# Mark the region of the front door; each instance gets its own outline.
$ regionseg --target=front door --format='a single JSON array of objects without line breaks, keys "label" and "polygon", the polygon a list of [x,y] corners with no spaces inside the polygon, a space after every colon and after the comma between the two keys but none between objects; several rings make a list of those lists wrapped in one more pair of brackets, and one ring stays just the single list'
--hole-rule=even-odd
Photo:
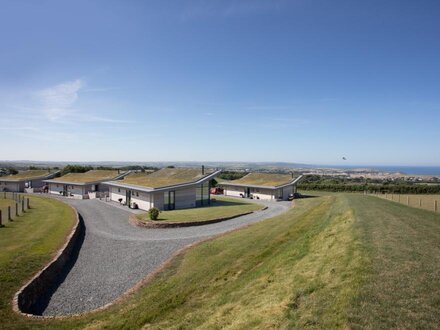
[{"label": "front door", "polygon": [[126,190],[126,203],[130,208],[131,202],[131,192],[130,190]]}]

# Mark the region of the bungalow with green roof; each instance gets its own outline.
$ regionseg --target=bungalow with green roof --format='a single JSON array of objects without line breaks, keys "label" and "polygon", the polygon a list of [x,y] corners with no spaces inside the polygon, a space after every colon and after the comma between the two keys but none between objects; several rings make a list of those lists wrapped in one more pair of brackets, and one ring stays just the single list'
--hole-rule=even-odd
[{"label": "bungalow with green roof", "polygon": [[256,173],[250,173],[239,179],[226,182],[221,182],[220,185],[224,190],[224,195],[229,196],[247,198],[252,198],[266,200],[287,200],[291,194],[296,192],[297,183],[304,177],[301,175],[296,177],[292,175],[286,174],[260,173],[254,172]]},{"label": "bungalow with green roof", "polygon": [[121,172],[118,170],[91,170],[84,173],[69,173],[61,177],[50,180],[44,180],[48,185],[48,192],[52,194],[81,199],[92,199],[104,195],[108,192],[108,187],[102,184],[106,181],[118,180],[129,174],[129,172]]},{"label": "bungalow with green roof", "polygon": [[123,180],[104,183],[110,187],[109,196],[112,201],[118,202],[129,207],[145,210],[155,207],[161,210],[168,210],[197,207],[210,204],[210,181],[221,171],[206,171],[203,166],[201,169],[189,168],[164,168],[150,174],[144,173],[133,173],[127,176]]},{"label": "bungalow with green roof", "polygon": [[59,171],[37,170],[28,170],[26,171],[22,171],[17,174],[0,177],[0,191],[5,192],[22,192],[26,191],[33,192],[34,189],[38,189],[44,186],[43,180],[54,178]]}]

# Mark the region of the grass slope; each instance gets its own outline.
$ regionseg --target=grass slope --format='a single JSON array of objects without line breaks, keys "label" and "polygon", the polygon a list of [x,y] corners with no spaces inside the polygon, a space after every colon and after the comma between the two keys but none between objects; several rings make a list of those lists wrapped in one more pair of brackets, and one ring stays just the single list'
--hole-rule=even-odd
[{"label": "grass slope", "polygon": [[22,329],[32,325],[33,323],[15,314],[12,310],[11,300],[16,291],[50,260],[56,251],[62,246],[74,223],[74,213],[70,207],[56,200],[31,197],[31,208],[23,215],[18,217],[12,222],[6,222],[6,227],[0,229],[0,325],[1,329],[10,328]]},{"label": "grass slope", "polygon": [[16,180],[23,180],[37,178],[46,176],[50,173],[46,170],[26,170],[28,171],[23,171],[18,173],[14,175],[9,175],[1,178],[1,179]]},{"label": "grass slope", "polygon": [[[215,200],[212,200],[210,206],[168,211],[162,211],[160,212],[158,221],[165,222],[182,222],[205,221],[221,218],[230,217],[258,210],[264,207],[260,204],[246,202],[239,199],[219,197],[215,197]],[[138,215],[139,220],[150,221],[148,213],[145,213]]]},{"label": "grass slope", "polygon": [[370,260],[366,272],[364,284],[350,313],[350,322],[354,328],[436,329],[440,324],[440,267],[440,215],[428,211],[416,209],[373,197],[365,198],[358,196],[350,198],[358,220],[356,226],[361,234],[363,244],[362,248],[368,253]]},{"label": "grass slope", "polygon": [[292,176],[288,174],[265,173],[261,173],[253,172],[255,173],[250,173],[243,177],[239,179],[228,181],[228,183],[233,184],[251,185],[262,186],[268,186],[272,187],[277,186],[288,183],[294,180]]},{"label": "grass slope", "polygon": [[[203,243],[178,256],[153,280],[125,301],[104,311],[75,319],[27,323],[35,327],[60,329],[64,328],[111,329],[193,329],[304,328],[326,329],[369,328],[438,328],[440,321],[438,310],[440,305],[440,216],[431,212],[411,208],[369,196],[350,194],[334,194],[327,196],[296,201],[296,207],[284,214]],[[22,328],[27,324],[22,321],[15,328]]]}]

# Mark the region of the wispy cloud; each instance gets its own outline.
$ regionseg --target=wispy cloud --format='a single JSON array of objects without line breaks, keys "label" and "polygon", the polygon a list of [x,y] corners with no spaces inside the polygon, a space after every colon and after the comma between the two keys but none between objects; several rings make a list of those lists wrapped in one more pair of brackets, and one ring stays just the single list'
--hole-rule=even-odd
[{"label": "wispy cloud", "polygon": [[284,0],[244,0],[236,1],[232,0],[210,1],[198,0],[200,1],[195,1],[190,5],[186,6],[181,15],[182,20],[187,20],[217,16],[224,17],[228,17],[252,15],[262,14],[282,9],[286,1]]},{"label": "wispy cloud", "polygon": [[79,79],[66,82],[35,92],[34,94],[38,106],[36,110],[40,112],[50,120],[55,120],[68,115],[72,111],[72,107],[78,99],[80,90],[84,85],[83,81]]},{"label": "wispy cloud", "polygon": [[86,92],[107,91],[112,89],[116,89],[115,87],[87,88],[84,80],[80,79],[67,81],[32,93],[34,103],[29,106],[16,106],[14,107],[24,110],[28,116],[42,117],[52,122],[63,123],[117,123],[121,124],[126,123],[134,123],[132,121],[96,115],[87,110],[77,108],[77,102],[80,98],[80,94]]}]

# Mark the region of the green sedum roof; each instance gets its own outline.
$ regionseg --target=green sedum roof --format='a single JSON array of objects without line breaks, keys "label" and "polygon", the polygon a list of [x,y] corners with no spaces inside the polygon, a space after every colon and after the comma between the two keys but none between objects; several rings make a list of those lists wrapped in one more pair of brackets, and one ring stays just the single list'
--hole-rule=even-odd
[{"label": "green sedum roof", "polygon": [[118,183],[123,184],[134,185],[151,188],[157,188],[176,185],[195,182],[204,177],[214,172],[206,169],[203,175],[201,169],[189,168],[165,168],[149,174],[145,173],[134,173],[127,176],[122,180],[118,181]]},{"label": "green sedum roof", "polygon": [[224,182],[221,184],[226,184],[233,185],[237,184],[242,185],[261,186],[274,187],[287,184],[293,181],[295,178],[288,174],[259,173],[249,173],[249,174],[240,179]]},{"label": "green sedum roof", "polygon": [[50,173],[46,170],[26,170],[28,171],[19,172],[18,174],[5,176],[4,177],[0,177],[0,180],[5,179],[9,181],[19,181],[43,178],[49,175]]},{"label": "green sedum roof", "polygon": [[58,178],[49,181],[61,182],[84,183],[89,183],[101,181],[111,180],[118,176],[118,170],[93,170],[83,173],[70,173]]}]

